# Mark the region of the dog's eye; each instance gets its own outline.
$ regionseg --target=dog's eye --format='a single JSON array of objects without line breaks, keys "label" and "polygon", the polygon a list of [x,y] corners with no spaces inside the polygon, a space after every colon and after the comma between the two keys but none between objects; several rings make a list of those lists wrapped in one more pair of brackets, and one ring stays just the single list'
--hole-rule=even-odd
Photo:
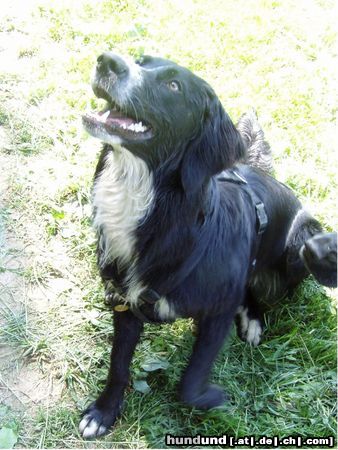
[{"label": "dog's eye", "polygon": [[172,91],[175,92],[177,92],[181,90],[181,87],[179,82],[177,81],[171,81],[167,83],[168,88]]}]

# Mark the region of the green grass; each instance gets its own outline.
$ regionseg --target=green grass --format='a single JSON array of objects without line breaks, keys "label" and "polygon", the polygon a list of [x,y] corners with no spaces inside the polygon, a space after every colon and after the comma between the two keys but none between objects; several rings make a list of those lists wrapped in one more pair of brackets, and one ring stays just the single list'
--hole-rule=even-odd
[{"label": "green grass", "polygon": [[[20,434],[17,446],[45,448],[108,448],[163,447],[165,433],[177,435],[290,436],[330,436],[336,434],[336,293],[320,287],[311,279],[307,280],[291,298],[266,316],[267,327],[262,344],[256,350],[239,341],[234,329],[215,365],[213,380],[225,386],[231,400],[224,409],[205,413],[185,407],[177,400],[176,387],[193,343],[190,321],[181,321],[165,326],[147,326],[132,365],[132,379],[145,379],[152,390],[144,395],[129,387],[122,417],[108,436],[88,444],[80,438],[77,429],[80,411],[102,388],[108,368],[112,326],[111,317],[103,302],[103,292],[95,265],[95,240],[90,224],[90,188],[100,145],[83,132],[80,118],[85,109],[98,107],[90,88],[90,76],[97,55],[107,49],[124,54],[160,54],[188,67],[213,85],[234,122],[250,107],[255,107],[274,154],[277,177],[291,186],[303,202],[329,230],[337,228],[336,199],[337,195],[336,104],[336,13],[331,0],[271,1],[240,0],[229,2],[218,0],[131,2],[124,0],[45,2],[41,0],[4,10],[0,24],[4,62],[0,72],[0,124],[7,137],[0,154],[12,168],[3,175],[8,177],[9,188],[5,196],[4,224],[25,247],[26,262],[20,273],[28,288],[20,300],[25,307],[24,313],[0,303],[4,326],[0,329],[0,343],[19,349],[20,361],[63,385],[62,394],[49,402],[19,409],[9,405],[0,407],[0,427],[10,427]],[[143,368],[145,361],[155,357],[170,362],[167,369],[146,373]],[[7,248],[0,251],[0,271],[7,273]],[[11,286],[0,286],[0,292],[11,292]]]}]

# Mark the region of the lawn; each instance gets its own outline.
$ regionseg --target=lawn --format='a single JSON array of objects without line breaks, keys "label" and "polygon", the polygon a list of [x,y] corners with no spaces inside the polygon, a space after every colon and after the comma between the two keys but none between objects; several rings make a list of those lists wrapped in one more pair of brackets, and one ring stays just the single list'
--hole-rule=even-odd
[{"label": "lawn", "polygon": [[110,435],[88,444],[80,438],[77,428],[81,411],[102,388],[108,368],[112,326],[111,314],[103,302],[103,293],[95,263],[95,237],[91,228],[90,198],[92,177],[101,144],[86,135],[81,126],[81,115],[87,109],[99,106],[90,89],[90,77],[97,56],[104,50],[136,56],[144,53],[162,55],[190,68],[213,86],[234,122],[250,107],[255,107],[273,151],[277,178],[288,184],[328,231],[337,229],[337,154],[336,141],[337,85],[337,8],[333,0],[236,0],[148,0],[16,1],[2,6],[0,21],[0,399],[0,449],[5,435],[10,438],[10,445],[26,448],[164,448],[166,434],[185,436],[276,436],[327,437],[336,435],[336,291],[322,288],[312,279],[306,280],[293,296],[267,315],[263,343],[255,349],[239,340],[234,329],[215,365],[213,380],[226,388],[231,401],[222,409],[203,413],[184,406],[177,399],[176,386],[189,354],[193,340],[191,322],[181,320],[166,326],[147,326],[132,365],[132,380],[127,393],[123,414]]}]

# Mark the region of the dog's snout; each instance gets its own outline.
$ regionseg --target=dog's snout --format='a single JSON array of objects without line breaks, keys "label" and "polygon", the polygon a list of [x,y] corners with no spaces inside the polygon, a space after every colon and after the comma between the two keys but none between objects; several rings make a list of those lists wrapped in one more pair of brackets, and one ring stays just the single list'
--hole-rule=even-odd
[{"label": "dog's snout", "polygon": [[127,75],[128,73],[128,67],[126,63],[122,58],[115,54],[110,52],[105,52],[98,57],[97,62],[97,70],[102,73],[108,75],[112,73],[118,76]]}]

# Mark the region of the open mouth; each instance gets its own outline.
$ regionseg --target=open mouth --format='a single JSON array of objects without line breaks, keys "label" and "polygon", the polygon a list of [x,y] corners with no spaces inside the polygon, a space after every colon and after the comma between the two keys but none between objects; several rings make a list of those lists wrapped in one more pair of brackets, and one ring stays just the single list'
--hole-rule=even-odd
[{"label": "open mouth", "polygon": [[123,113],[116,103],[112,105],[108,105],[103,111],[86,113],[83,117],[83,123],[87,131],[95,137],[98,137],[102,138],[102,134],[106,134],[119,137],[126,140],[142,140],[151,138],[153,134],[151,126],[144,121],[136,119]]}]

